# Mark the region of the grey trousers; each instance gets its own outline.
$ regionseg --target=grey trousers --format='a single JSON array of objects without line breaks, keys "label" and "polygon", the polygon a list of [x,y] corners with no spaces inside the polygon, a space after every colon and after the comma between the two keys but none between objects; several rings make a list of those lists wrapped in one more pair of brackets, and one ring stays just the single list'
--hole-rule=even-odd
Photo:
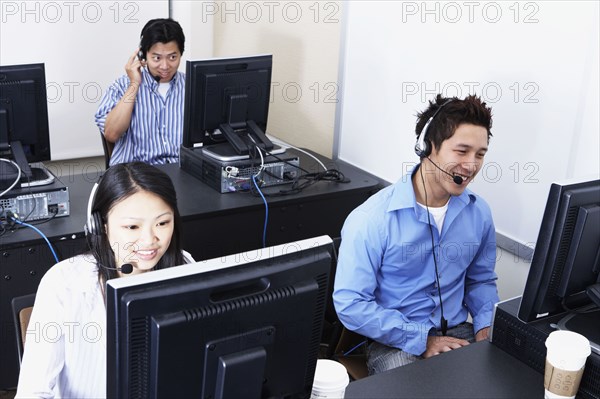
[{"label": "grey trousers", "polygon": [[[422,359],[422,357],[405,352],[400,349],[387,346],[375,341],[374,341],[367,346],[367,364],[369,375],[376,374],[388,370],[409,364],[417,360]],[[475,341],[472,323],[464,322],[448,330],[446,335],[457,338],[466,340],[472,343]],[[441,332],[438,330],[437,335],[442,336]]]}]

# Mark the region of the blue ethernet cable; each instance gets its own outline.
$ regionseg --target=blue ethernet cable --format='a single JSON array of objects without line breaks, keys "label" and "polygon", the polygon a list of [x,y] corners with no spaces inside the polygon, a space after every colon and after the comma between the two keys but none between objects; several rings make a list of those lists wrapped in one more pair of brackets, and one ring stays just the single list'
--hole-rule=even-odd
[{"label": "blue ethernet cable", "polygon": [[268,204],[265,197],[259,187],[256,181],[256,175],[252,175],[252,180],[265,205],[265,216],[263,232],[263,240],[262,238],[263,248],[267,247],[266,246],[266,236],[268,220]]},{"label": "blue ethernet cable", "polygon": [[56,263],[58,263],[59,259],[53,247],[47,237],[36,227],[30,224],[23,222],[12,216],[9,218],[16,223],[23,226],[28,227],[32,229],[38,233],[46,242],[50,249],[55,259]]}]

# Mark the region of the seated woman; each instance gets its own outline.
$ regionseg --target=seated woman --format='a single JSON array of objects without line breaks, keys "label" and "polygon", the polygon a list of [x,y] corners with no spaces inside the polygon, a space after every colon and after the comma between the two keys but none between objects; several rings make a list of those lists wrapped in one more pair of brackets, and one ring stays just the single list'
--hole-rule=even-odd
[{"label": "seated woman", "polygon": [[90,195],[86,233],[90,252],[67,259],[51,267],[40,282],[32,315],[27,330],[25,348],[16,396],[25,398],[44,397],[102,398],[106,396],[106,307],[105,288],[107,280],[193,262],[191,256],[180,248],[180,217],[177,207],[175,189],[169,177],[157,168],[141,162],[116,165],[108,169]]}]

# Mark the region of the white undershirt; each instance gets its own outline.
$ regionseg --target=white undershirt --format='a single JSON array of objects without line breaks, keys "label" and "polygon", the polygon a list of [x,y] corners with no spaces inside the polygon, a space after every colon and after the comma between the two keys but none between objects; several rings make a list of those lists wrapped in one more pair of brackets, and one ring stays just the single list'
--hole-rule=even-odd
[{"label": "white undershirt", "polygon": [[449,201],[442,207],[433,207],[429,206],[428,208],[424,205],[420,203],[417,204],[426,210],[428,209],[430,214],[431,214],[438,229],[438,232],[441,234],[442,229],[445,218],[447,212]]},{"label": "white undershirt", "polygon": [[159,83],[158,87],[158,91],[161,96],[166,99],[166,95],[168,91],[170,84],[170,82],[165,82],[167,83]]}]

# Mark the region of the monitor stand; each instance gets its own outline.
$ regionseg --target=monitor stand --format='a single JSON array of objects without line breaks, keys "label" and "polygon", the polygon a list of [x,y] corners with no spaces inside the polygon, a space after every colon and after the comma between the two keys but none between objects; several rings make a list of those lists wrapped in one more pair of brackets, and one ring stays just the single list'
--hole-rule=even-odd
[{"label": "monitor stand", "polygon": [[[202,151],[205,155],[222,162],[227,162],[250,159],[249,155],[244,155],[238,154],[231,144],[227,142],[217,144],[213,144],[203,147],[202,146]],[[265,156],[270,155],[282,155],[286,152],[285,148],[275,145],[272,150],[269,151],[268,154],[264,154]]]},{"label": "monitor stand", "polygon": [[31,176],[29,179],[21,177],[21,188],[28,187],[43,186],[51,184],[55,181],[55,176],[41,163],[34,163],[30,164]]},{"label": "monitor stand", "polygon": [[557,324],[560,329],[576,332],[586,337],[589,341],[592,349],[595,353],[600,354],[600,309],[596,308],[595,310],[591,310],[585,313],[571,313],[562,318]]},{"label": "monitor stand", "polygon": [[[19,184],[15,182],[19,177],[21,182],[32,178],[32,173],[24,151],[20,141],[11,141],[10,143],[2,141],[0,144],[0,157],[4,160],[0,166],[0,187],[3,191],[8,186]],[[1,136],[5,136],[3,132]]]}]

